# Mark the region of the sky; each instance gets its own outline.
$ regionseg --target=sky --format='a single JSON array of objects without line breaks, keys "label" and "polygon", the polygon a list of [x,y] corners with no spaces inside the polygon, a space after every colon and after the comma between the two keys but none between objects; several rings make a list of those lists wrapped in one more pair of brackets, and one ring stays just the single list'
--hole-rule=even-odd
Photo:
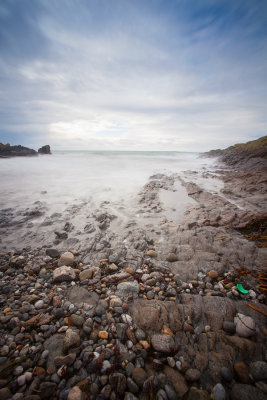
[{"label": "sky", "polygon": [[204,151],[256,139],[267,134],[267,0],[0,0],[0,143],[21,144],[35,149],[48,143],[54,150],[155,150]]}]

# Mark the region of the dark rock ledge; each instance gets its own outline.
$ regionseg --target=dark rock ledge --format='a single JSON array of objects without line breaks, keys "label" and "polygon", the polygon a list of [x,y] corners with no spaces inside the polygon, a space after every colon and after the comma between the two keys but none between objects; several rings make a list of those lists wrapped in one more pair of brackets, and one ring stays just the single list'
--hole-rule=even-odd
[{"label": "dark rock ledge", "polygon": [[42,147],[37,151],[20,145],[16,145],[12,146],[8,143],[6,144],[0,143],[0,158],[14,157],[19,156],[35,156],[39,154],[51,154],[50,146],[46,145]]}]

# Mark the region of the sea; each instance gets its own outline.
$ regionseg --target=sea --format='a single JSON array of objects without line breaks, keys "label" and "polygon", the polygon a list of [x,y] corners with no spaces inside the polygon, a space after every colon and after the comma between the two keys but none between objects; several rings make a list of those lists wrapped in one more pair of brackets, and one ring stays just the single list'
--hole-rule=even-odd
[{"label": "sea", "polygon": [[26,208],[39,201],[44,201],[48,207],[57,210],[79,200],[93,199],[97,204],[106,201],[118,201],[122,199],[126,200],[137,193],[148,180],[150,176],[160,173],[166,174],[179,173],[186,170],[204,170],[210,168],[214,161],[212,159],[199,157],[198,153],[172,151],[55,151],[50,155],[42,155],[30,157],[19,157],[0,159],[0,185],[1,189],[0,204],[0,209],[20,207]]}]

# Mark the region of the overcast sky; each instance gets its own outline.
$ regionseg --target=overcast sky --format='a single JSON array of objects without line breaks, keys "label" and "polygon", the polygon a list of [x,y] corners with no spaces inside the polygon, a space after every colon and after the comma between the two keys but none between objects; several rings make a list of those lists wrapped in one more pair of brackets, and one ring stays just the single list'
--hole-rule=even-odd
[{"label": "overcast sky", "polygon": [[68,0],[0,0],[0,142],[24,145],[35,148],[48,143],[54,149],[174,150],[199,151],[225,147],[235,143],[252,140],[267,134],[267,0]]}]

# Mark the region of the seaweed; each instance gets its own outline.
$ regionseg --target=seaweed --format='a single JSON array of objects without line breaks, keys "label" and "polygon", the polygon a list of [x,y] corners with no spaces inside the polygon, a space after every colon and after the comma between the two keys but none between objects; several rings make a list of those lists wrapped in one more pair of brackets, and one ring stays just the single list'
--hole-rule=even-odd
[{"label": "seaweed", "polygon": [[251,220],[245,225],[241,227],[237,226],[233,228],[242,234],[247,240],[254,241],[257,246],[261,248],[267,248],[267,215],[263,215],[256,217]]}]

